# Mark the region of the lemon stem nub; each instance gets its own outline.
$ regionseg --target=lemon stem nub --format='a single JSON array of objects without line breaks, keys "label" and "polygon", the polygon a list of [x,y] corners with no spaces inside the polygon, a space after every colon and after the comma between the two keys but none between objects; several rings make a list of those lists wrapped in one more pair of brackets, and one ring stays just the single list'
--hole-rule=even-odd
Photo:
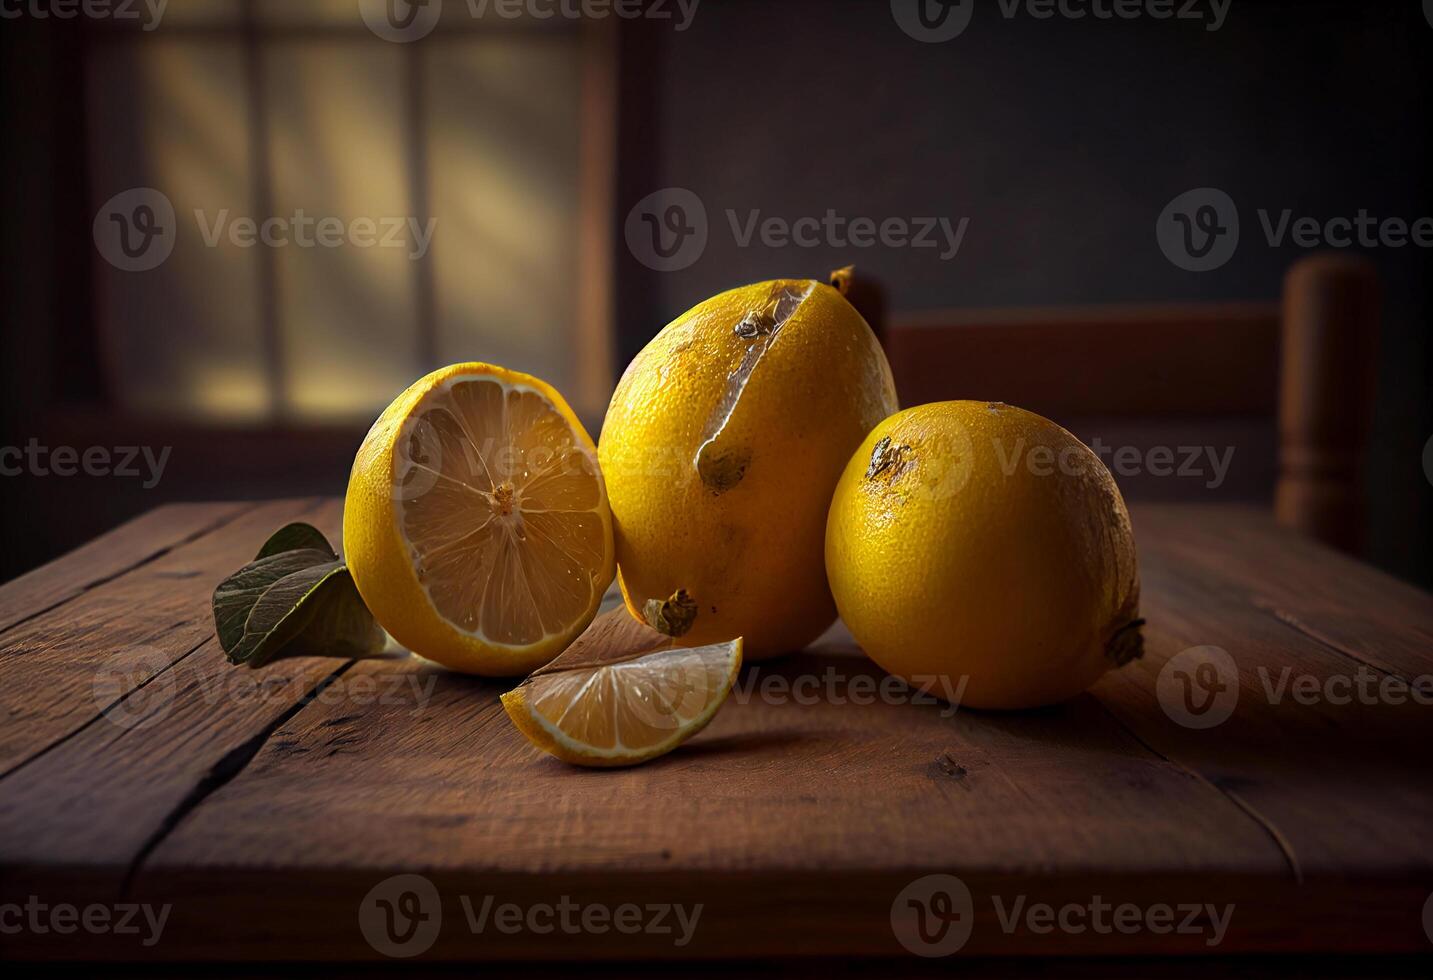
[{"label": "lemon stem nub", "polygon": [[1107,657],[1116,667],[1120,667],[1144,655],[1142,629],[1146,619],[1137,618],[1117,629],[1106,644],[1105,651]]},{"label": "lemon stem nub", "polygon": [[854,275],[854,265],[849,265],[840,269],[832,271],[829,276],[829,284],[843,296],[848,294]]},{"label": "lemon stem nub", "polygon": [[690,630],[697,616],[698,608],[696,603],[685,589],[679,589],[666,600],[649,599],[644,606],[644,616],[648,624],[654,629],[663,634],[674,638],[682,636]]}]

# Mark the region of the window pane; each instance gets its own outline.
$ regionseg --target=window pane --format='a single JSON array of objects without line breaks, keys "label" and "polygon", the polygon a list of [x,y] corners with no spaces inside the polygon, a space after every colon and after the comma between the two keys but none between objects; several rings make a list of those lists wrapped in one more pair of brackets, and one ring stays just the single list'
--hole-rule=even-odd
[{"label": "window pane", "polygon": [[[306,418],[367,416],[375,412],[418,375],[415,254],[421,247],[408,221],[411,211],[404,131],[403,47],[375,40],[331,42],[289,41],[271,43],[265,50],[266,104],[270,131],[274,214],[294,223],[292,234],[297,242],[300,220],[343,222],[342,244],[336,246],[291,244],[273,249],[287,408]],[[376,244],[361,244],[357,222],[374,222]],[[395,222],[403,222],[402,241],[394,247],[383,244]],[[309,225],[309,241],[318,240],[318,227]],[[435,234],[441,239],[445,222],[437,222]]]},{"label": "window pane", "polygon": [[577,249],[578,102],[580,69],[578,35],[506,32],[490,38],[453,41],[430,48],[425,88],[431,107],[429,165],[434,213],[442,215],[433,253],[437,285],[438,350],[442,360],[486,359],[538,375],[567,391],[576,375],[572,361]]},{"label": "window pane", "polygon": [[251,214],[248,126],[244,110],[242,64],[238,42],[211,39],[134,41],[116,37],[95,40],[89,79],[92,194],[96,210],[118,193],[140,187],[156,187],[171,201],[176,217],[174,250],[160,266],[144,272],[123,271],[102,260],[96,260],[96,318],[108,354],[110,373],[120,403],[131,411],[246,420],[263,416],[270,407],[260,346],[257,266],[252,253],[222,240],[208,247],[196,211],[211,223],[226,214]]}]

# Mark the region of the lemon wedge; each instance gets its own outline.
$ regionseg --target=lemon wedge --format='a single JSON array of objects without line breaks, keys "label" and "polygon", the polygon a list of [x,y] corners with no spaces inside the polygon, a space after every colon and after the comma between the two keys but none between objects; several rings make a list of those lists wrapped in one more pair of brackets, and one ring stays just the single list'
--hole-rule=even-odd
[{"label": "lemon wedge", "polygon": [[533,745],[571,764],[594,767],[616,767],[641,763],[671,751],[707,726],[726,699],[742,663],[742,638],[695,647],[673,646],[675,641],[634,620],[624,609],[603,614],[562,656],[501,697],[502,705],[517,728]]}]

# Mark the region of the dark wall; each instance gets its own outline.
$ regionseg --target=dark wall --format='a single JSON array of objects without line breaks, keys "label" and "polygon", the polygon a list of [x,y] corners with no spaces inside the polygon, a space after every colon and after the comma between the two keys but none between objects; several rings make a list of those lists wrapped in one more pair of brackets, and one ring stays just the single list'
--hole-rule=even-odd
[{"label": "dark wall", "polygon": [[[1433,31],[1418,3],[1234,1],[1219,31],[1188,21],[1036,19],[1024,11],[1007,20],[995,0],[977,2],[967,30],[947,43],[919,44],[896,27],[887,2],[725,0],[704,3],[686,32],[651,24],[630,35],[625,111],[643,156],[627,160],[620,212],[654,189],[677,185],[696,192],[707,210],[710,237],[699,261],[684,270],[654,274],[623,254],[622,354],[632,354],[663,324],[697,301],[734,284],[782,275],[814,275],[853,261],[885,282],[894,311],[938,308],[1277,298],[1285,269],[1309,250],[1267,245],[1256,210],[1329,218],[1368,213],[1411,220],[1433,214],[1433,104]],[[1386,306],[1369,489],[1372,499],[1371,558],[1427,583],[1433,491],[1420,460],[1433,426],[1428,325],[1433,311],[1433,256],[1427,248],[1368,249],[1382,277]],[[931,249],[738,246],[727,210],[793,218],[805,215],[970,217],[959,254],[945,262]],[[1175,194],[1204,185],[1224,189],[1240,209],[1240,247],[1226,266],[1206,273],[1183,272],[1155,244],[1155,219]]]},{"label": "dark wall", "polygon": [[[1234,2],[1218,32],[1183,21],[1003,18],[996,0],[978,0],[969,28],[949,43],[921,45],[900,31],[884,0],[703,0],[686,31],[656,20],[623,23],[617,251],[620,364],[680,311],[724,287],[778,275],[818,275],[851,261],[886,284],[892,309],[1275,298],[1284,270],[1306,250],[1263,243],[1257,208],[1328,218],[1359,212],[1410,219],[1433,214],[1433,137],[1427,124],[1433,83],[1433,32],[1418,2]],[[38,432],[55,445],[72,437],[51,420],[78,401],[103,415],[103,388],[89,344],[89,205],[83,193],[82,49],[72,22],[20,20],[3,24],[3,216],[2,445],[19,445]],[[1419,460],[1433,427],[1428,324],[1433,311],[1433,257],[1427,249],[1371,249],[1386,295],[1376,428],[1368,478],[1374,520],[1370,558],[1401,575],[1433,584],[1433,490]],[[316,451],[284,462],[267,481],[247,474],[221,446],[177,447],[162,485],[149,492],[129,483],[0,477],[0,580],[11,576],[164,499],[332,492],[361,432],[327,434]],[[966,237],[953,261],[923,249],[737,246],[726,210],[792,219],[810,215],[970,218]],[[1170,264],[1155,244],[1154,219],[1175,194],[1201,185],[1222,188],[1239,204],[1242,242],[1231,262],[1212,273],[1189,273]],[[711,235],[702,258],[684,270],[658,274],[637,263],[620,241],[621,222],[638,198],[668,185],[690,188],[707,206]],[[186,435],[109,433],[76,444],[179,443]],[[271,456],[285,436],[274,432],[261,455]]]}]

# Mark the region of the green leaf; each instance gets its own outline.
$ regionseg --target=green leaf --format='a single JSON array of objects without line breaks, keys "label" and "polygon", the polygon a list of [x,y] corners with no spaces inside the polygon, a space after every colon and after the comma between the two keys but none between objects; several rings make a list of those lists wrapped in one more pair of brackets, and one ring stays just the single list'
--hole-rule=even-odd
[{"label": "green leaf", "polygon": [[387,637],[364,605],[348,570],[319,531],[306,524],[291,524],[272,535],[259,552],[259,557],[221,582],[214,593],[213,608],[218,639],[230,662],[257,668],[282,658],[301,656],[368,657],[382,652]]},{"label": "green leaf", "polygon": [[324,551],[333,559],[339,557],[333,551],[323,533],[313,526],[302,522],[295,522],[287,525],[272,534],[256,556],[256,561],[282,552],[311,549]]}]

